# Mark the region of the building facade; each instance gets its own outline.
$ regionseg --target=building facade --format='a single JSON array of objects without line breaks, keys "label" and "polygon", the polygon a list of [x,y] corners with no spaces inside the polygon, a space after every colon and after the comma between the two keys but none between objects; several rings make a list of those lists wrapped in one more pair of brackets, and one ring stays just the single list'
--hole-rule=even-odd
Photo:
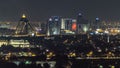
[{"label": "building facade", "polygon": [[62,18],[61,27],[61,34],[75,34],[75,33],[77,29],[76,19],[68,18]]},{"label": "building facade", "polygon": [[76,34],[85,33],[90,30],[89,29],[90,24],[88,20],[84,18],[82,14],[80,12],[77,16],[77,30]]},{"label": "building facade", "polygon": [[60,33],[61,21],[61,17],[57,16],[53,16],[50,18],[49,19],[47,23],[48,31],[47,30],[47,35],[59,35]]}]

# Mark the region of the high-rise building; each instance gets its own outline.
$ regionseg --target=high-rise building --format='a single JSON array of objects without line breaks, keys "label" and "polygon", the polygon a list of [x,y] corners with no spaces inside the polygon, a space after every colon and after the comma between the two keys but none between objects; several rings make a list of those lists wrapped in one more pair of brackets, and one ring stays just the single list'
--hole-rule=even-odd
[{"label": "high-rise building", "polygon": [[63,18],[61,24],[61,29],[70,30],[71,30],[72,23],[72,19],[68,18]]},{"label": "high-rise building", "polygon": [[75,34],[75,32],[77,28],[76,19],[66,18],[62,18],[61,27],[61,34]]},{"label": "high-rise building", "polygon": [[77,34],[85,32],[86,34],[87,30],[88,32],[89,26],[88,20],[85,19],[81,13],[79,13],[77,17],[77,31],[76,32]]},{"label": "high-rise building", "polygon": [[97,17],[95,20],[96,29],[99,29],[101,24],[100,23],[100,19]]},{"label": "high-rise building", "polygon": [[42,35],[46,35],[47,27],[47,26],[46,22],[42,22],[44,21],[40,22],[34,22],[38,24],[34,24],[36,31],[36,35],[39,35],[37,36]]},{"label": "high-rise building", "polygon": [[91,27],[93,31],[96,31],[96,29],[100,29],[101,27],[101,23],[99,18],[97,18],[99,17],[95,18],[94,22],[91,23]]},{"label": "high-rise building", "polygon": [[46,23],[41,23],[41,33],[44,34],[46,33],[46,26],[47,28]]},{"label": "high-rise building", "polygon": [[61,22],[61,17],[57,16],[51,16],[53,17],[49,18],[47,25],[48,26],[48,30],[47,35],[59,35],[60,34]]}]

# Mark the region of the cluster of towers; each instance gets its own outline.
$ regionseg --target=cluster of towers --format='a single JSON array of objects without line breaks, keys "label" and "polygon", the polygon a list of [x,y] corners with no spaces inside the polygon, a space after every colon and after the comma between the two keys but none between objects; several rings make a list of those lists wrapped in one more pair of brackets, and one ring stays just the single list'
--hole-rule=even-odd
[{"label": "cluster of towers", "polygon": [[47,26],[48,30],[47,31],[47,35],[63,35],[76,34],[85,33],[89,30],[90,22],[84,18],[82,14],[80,13],[79,13],[76,19],[68,18],[64,18],[57,16],[53,16],[50,18],[49,19],[47,22]]},{"label": "cluster of towers", "polygon": [[[46,31],[44,31],[44,34],[51,35],[64,35],[77,34],[86,33],[91,30],[99,28],[99,24],[97,24],[99,21],[99,17],[98,19],[97,17],[95,22],[91,24],[90,21],[86,20],[80,12],[79,14],[78,14],[76,19],[70,18],[63,18],[59,16],[51,16],[47,21],[46,26],[43,26],[45,27],[40,30],[42,30],[46,29]],[[33,27],[29,22],[29,21],[24,14],[23,15],[19,21],[19,22],[16,28],[15,34],[18,35],[32,35],[36,34],[37,30],[36,31],[34,27],[33,29]],[[92,29],[91,27],[92,25]]]}]

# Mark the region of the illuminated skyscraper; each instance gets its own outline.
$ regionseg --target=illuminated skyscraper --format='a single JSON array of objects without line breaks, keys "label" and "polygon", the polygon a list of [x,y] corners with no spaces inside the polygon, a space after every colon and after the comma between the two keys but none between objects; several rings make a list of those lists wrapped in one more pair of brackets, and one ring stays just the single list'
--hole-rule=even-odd
[{"label": "illuminated skyscraper", "polygon": [[61,24],[61,33],[64,34],[74,34],[77,28],[76,19],[67,18],[63,18]]},{"label": "illuminated skyscraper", "polygon": [[76,33],[79,34],[80,33],[87,32],[89,28],[89,25],[88,20],[85,19],[81,13],[79,13],[77,17],[77,29]]},{"label": "illuminated skyscraper", "polygon": [[51,16],[53,17],[49,18],[48,22],[47,26],[48,24],[48,30],[47,34],[50,35],[59,35],[60,34],[61,22],[61,18],[58,16]]},{"label": "illuminated skyscraper", "polygon": [[97,17],[95,20],[96,29],[99,29],[100,27],[100,19]]},{"label": "illuminated skyscraper", "polygon": [[68,18],[63,18],[65,19],[62,19],[61,25],[61,29],[70,30],[71,30],[72,23],[72,19]]},{"label": "illuminated skyscraper", "polygon": [[96,31],[96,29],[100,29],[101,28],[100,25],[101,27],[100,19],[98,17],[96,18],[95,19],[91,24],[91,27],[93,31]]}]

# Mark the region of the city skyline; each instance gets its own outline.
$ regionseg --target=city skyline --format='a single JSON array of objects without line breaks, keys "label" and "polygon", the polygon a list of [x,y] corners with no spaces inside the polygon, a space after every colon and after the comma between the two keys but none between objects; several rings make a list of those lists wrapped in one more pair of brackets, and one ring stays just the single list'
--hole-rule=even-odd
[{"label": "city skyline", "polygon": [[21,15],[24,13],[28,16],[29,16],[29,17],[31,21],[43,21],[47,20],[50,16],[59,16],[72,18],[76,18],[78,13],[83,13],[84,17],[90,20],[94,20],[97,17],[101,18],[102,20],[106,20],[119,21],[120,13],[119,14],[120,10],[119,8],[120,4],[119,6],[119,1],[105,0],[88,0],[90,1],[86,0],[58,0],[60,1],[56,0],[34,0],[36,1],[30,0],[14,0],[10,1],[2,0],[0,2],[0,21],[18,21]]}]

